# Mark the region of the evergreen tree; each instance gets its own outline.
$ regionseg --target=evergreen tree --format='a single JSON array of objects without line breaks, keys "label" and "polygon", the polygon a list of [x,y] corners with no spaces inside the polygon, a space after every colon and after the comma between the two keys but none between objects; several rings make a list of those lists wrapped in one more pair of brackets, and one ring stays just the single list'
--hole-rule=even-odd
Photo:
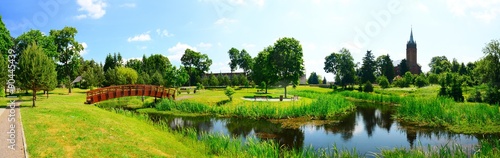
[{"label": "evergreen tree", "polygon": [[308,84],[319,84],[319,80],[317,75],[316,72],[312,72],[309,77],[308,80]]},{"label": "evergreen tree", "polygon": [[57,83],[56,79],[55,64],[52,60],[43,53],[43,49],[39,47],[35,44],[32,44],[27,47],[23,54],[20,58],[18,67],[21,73],[17,76],[20,83],[21,83],[31,90],[32,90],[33,102],[32,106],[35,107],[36,96],[36,92],[40,90],[49,90],[54,88],[56,83]]},{"label": "evergreen tree", "polygon": [[375,82],[375,78],[376,80],[374,73],[376,69],[376,64],[374,58],[375,58],[371,52],[372,51],[367,51],[363,60],[362,66],[360,70],[361,70],[361,81],[362,83],[366,83],[366,81]]},{"label": "evergreen tree", "polygon": [[407,61],[408,60],[404,59],[400,62],[399,66],[400,76],[404,76],[406,72],[409,72],[409,68],[407,62]]}]

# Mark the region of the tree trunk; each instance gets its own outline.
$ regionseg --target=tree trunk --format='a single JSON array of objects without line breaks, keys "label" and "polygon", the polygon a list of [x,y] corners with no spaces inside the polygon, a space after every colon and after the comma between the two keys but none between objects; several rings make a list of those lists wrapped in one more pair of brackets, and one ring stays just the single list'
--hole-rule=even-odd
[{"label": "tree trunk", "polygon": [[287,86],[285,85],[284,89],[285,87],[285,98],[287,98]]},{"label": "tree trunk", "polygon": [[50,92],[46,91],[47,99],[49,98],[49,93]]},{"label": "tree trunk", "polygon": [[33,102],[32,107],[35,107],[36,94],[36,90],[34,88],[32,94],[33,98]]},{"label": "tree trunk", "polygon": [[265,89],[265,94],[269,93],[268,92],[268,84],[266,84]]},{"label": "tree trunk", "polygon": [[72,85],[70,76],[68,76],[69,81],[68,79],[69,85],[68,83],[69,92],[67,93],[71,94],[72,93],[71,90]]}]

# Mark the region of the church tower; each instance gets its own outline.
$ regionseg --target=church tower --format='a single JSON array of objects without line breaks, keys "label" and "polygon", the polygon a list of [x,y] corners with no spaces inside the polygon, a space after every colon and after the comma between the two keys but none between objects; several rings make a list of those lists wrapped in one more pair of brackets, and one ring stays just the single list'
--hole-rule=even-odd
[{"label": "church tower", "polygon": [[417,60],[417,45],[415,41],[414,41],[412,29],[411,28],[410,39],[407,43],[406,56],[407,63],[411,73],[413,74],[417,74],[421,73],[421,67],[418,65]]}]

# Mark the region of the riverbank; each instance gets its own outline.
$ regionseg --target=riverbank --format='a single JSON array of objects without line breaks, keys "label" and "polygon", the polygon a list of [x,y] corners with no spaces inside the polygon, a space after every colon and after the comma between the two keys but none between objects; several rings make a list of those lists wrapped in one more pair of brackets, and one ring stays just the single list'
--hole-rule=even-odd
[{"label": "riverbank", "polygon": [[[85,97],[85,90],[73,89],[73,93],[68,95],[63,95],[68,89],[57,89],[47,98],[40,93],[37,99],[37,107],[22,106],[22,119],[25,131],[28,152],[30,157],[203,157],[207,156],[203,145],[196,145],[196,140],[184,140],[182,135],[169,133],[157,128],[146,122],[102,109],[97,107],[83,104]],[[29,96],[25,96],[26,101],[30,103]],[[2,98],[2,102],[7,102],[6,98]]]},{"label": "riverbank", "polygon": [[431,97],[432,96],[422,97],[410,97],[391,94],[392,95],[369,93],[363,93],[352,91],[345,91],[337,93],[346,97],[387,104],[395,104],[397,110],[394,117],[403,121],[417,126],[436,127],[443,127],[451,131],[458,133],[480,134],[495,133],[499,133],[500,129],[500,107],[497,105],[490,105],[483,103],[458,103],[449,98]]}]

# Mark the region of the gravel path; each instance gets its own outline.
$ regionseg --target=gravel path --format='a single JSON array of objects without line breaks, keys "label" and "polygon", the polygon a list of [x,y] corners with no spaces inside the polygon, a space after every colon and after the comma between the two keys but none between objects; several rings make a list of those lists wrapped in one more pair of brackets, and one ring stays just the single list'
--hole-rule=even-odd
[{"label": "gravel path", "polygon": [[15,102],[16,105],[14,109],[9,108],[11,107],[7,103],[7,108],[0,108],[0,158],[23,158],[27,157],[25,154],[25,146],[24,133],[21,120],[20,110],[19,106],[20,102]]}]

